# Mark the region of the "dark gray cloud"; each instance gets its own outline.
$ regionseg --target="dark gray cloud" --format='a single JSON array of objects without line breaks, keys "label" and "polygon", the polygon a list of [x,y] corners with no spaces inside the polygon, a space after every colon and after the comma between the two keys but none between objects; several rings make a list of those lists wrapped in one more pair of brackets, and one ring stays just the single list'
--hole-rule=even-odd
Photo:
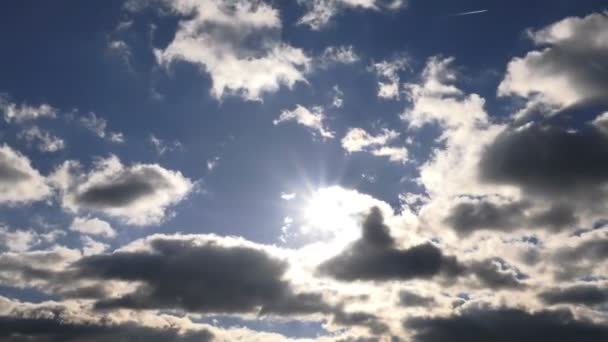
[{"label": "dark gray cloud", "polygon": [[577,280],[585,277],[594,276],[597,265],[608,258],[608,239],[602,238],[584,240],[576,246],[572,247],[564,247],[557,250],[552,256],[553,262],[560,266],[556,269],[555,278],[562,281],[569,280]]},{"label": "dark gray cloud", "polygon": [[603,304],[608,302],[608,289],[594,285],[577,285],[569,287],[553,288],[538,295],[546,304],[579,304],[591,306]]},{"label": "dark gray cloud", "polygon": [[329,307],[323,302],[321,295],[308,293],[294,293],[288,282],[282,279],[287,267],[286,262],[275,258],[260,250],[247,247],[225,247],[213,242],[208,242],[201,245],[187,240],[156,239],[151,242],[152,252],[125,252],[87,257],[77,262],[75,266],[77,277],[110,280],[136,281],[144,283],[137,290],[122,297],[105,299],[97,302],[97,307],[101,309],[120,308],[148,309],[159,308],[179,308],[194,312],[213,312],[218,313],[253,312],[287,314],[322,312],[328,311]]},{"label": "dark gray cloud", "polygon": [[126,170],[116,178],[100,184],[96,184],[77,195],[76,202],[85,206],[99,208],[105,208],[122,207],[127,206],[142,198],[153,194],[158,191],[171,186],[163,174],[153,168],[145,168],[136,170]]},{"label": "dark gray cloud", "polygon": [[407,330],[415,332],[413,342],[537,342],[541,341],[562,342],[595,342],[608,340],[608,326],[581,320],[576,320],[568,310],[554,311],[543,311],[532,313],[517,309],[502,308],[500,309],[476,309],[466,311],[458,315],[442,318],[413,318],[405,321],[404,326]]},{"label": "dark gray cloud", "polygon": [[164,329],[139,326],[134,324],[106,325],[99,323],[75,323],[64,320],[60,317],[49,318],[43,317],[28,318],[12,316],[0,316],[0,340],[7,342],[122,342],[130,341],[163,342],[205,342],[213,340],[213,335],[207,331],[200,331],[181,333],[176,329]]},{"label": "dark gray cloud", "polygon": [[362,225],[362,237],[347,248],[340,254],[322,263],[318,268],[320,274],[327,275],[339,280],[348,281],[361,280],[376,281],[405,280],[417,278],[430,278],[440,275],[447,278],[453,278],[466,275],[473,275],[485,286],[496,289],[501,288],[522,286],[521,280],[527,277],[501,258],[493,258],[481,261],[477,261],[466,264],[459,262],[456,257],[444,255],[440,249],[431,243],[426,243],[402,250],[395,247],[395,242],[383,221],[383,217],[378,207],[373,207]]},{"label": "dark gray cloud", "polygon": [[399,294],[399,305],[407,307],[428,307],[433,306],[437,303],[433,297],[429,297],[423,296],[407,290],[402,290]]},{"label": "dark gray cloud", "polygon": [[481,200],[476,202],[465,202],[455,205],[444,220],[444,222],[456,231],[460,236],[467,236],[478,230],[512,231],[518,229],[537,229],[546,228],[556,231],[569,227],[573,227],[578,221],[573,208],[568,205],[561,203],[556,203],[550,206],[549,208],[531,213],[526,212],[534,207],[530,201],[518,201],[502,204],[494,203],[488,200]]},{"label": "dark gray cloud", "polygon": [[577,132],[571,132],[561,128],[536,125],[532,125],[525,128],[514,130],[509,130],[498,136],[496,140],[485,149],[480,162],[480,172],[482,180],[492,183],[516,185],[528,193],[559,200],[569,199],[573,196],[580,200],[584,199],[587,203],[605,196],[598,187],[608,181],[608,136],[593,127],[586,127]]},{"label": "dark gray cloud", "polygon": [[321,274],[328,275],[340,280],[404,280],[416,278],[430,278],[441,273],[455,275],[463,271],[462,267],[455,258],[444,256],[439,248],[430,243],[424,244],[401,250],[394,247],[395,243],[394,239],[390,236],[388,227],[384,224],[382,215],[379,209],[374,206],[363,223],[362,227],[363,231],[362,238],[354,243],[340,254],[322,263],[318,269]]},{"label": "dark gray cloud", "polygon": [[473,263],[470,267],[471,270],[483,285],[493,289],[510,288],[519,288],[525,286],[523,282],[528,276],[524,274],[516,267],[501,258],[496,257]]},{"label": "dark gray cloud", "polygon": [[387,325],[381,322],[376,315],[370,313],[362,312],[346,312],[340,309],[335,312],[333,319],[333,323],[345,326],[363,326],[368,327],[371,333],[375,335],[380,335],[388,331]]}]

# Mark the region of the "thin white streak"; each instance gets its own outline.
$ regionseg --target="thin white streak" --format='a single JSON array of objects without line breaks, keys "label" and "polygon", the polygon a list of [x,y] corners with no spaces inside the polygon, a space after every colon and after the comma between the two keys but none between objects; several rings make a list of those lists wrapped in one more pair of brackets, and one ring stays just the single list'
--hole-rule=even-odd
[{"label": "thin white streak", "polygon": [[446,15],[446,17],[451,17],[462,16],[478,14],[484,13],[490,11],[486,9],[482,10],[480,10],[464,12],[459,13],[451,14]]}]

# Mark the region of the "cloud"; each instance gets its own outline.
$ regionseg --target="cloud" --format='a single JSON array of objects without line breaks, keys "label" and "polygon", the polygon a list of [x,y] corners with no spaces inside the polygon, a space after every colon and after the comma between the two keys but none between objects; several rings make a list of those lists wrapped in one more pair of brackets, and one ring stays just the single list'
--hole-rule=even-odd
[{"label": "cloud", "polygon": [[355,51],[353,45],[331,46],[326,47],[321,56],[320,59],[322,65],[339,64],[352,64],[358,62],[360,59],[359,55]]},{"label": "cloud", "polygon": [[148,141],[154,148],[159,156],[163,155],[167,152],[172,152],[183,148],[182,144],[176,140],[171,143],[167,143],[163,140],[157,137],[154,134],[150,134]]},{"label": "cloud", "polygon": [[288,266],[286,262],[268,254],[262,249],[240,245],[226,246],[221,239],[188,237],[176,238],[158,236],[150,238],[146,241],[148,250],[116,252],[112,254],[91,256],[78,261],[76,267],[79,277],[105,280],[118,280],[142,283],[134,292],[118,297],[100,301],[96,304],[98,308],[119,308],[152,309],[179,308],[193,312],[212,312],[219,313],[252,312],[286,314],[313,313],[328,310],[321,296],[313,293],[295,293],[283,276]]},{"label": "cloud", "polygon": [[460,314],[446,317],[410,318],[404,323],[405,328],[415,330],[413,342],[480,342],[484,341],[511,342],[532,342],[543,341],[566,342],[589,342],[600,341],[608,338],[608,328],[604,325],[588,321],[575,319],[570,311],[566,310],[556,311],[540,311],[531,313],[520,309],[503,308],[491,309],[470,309]]},{"label": "cloud", "polygon": [[282,84],[290,88],[297,82],[305,81],[304,74],[311,59],[301,50],[279,41],[281,23],[278,10],[263,2],[239,0],[228,3],[217,0],[208,0],[196,1],[181,0],[177,1],[163,1],[164,5],[181,18],[175,37],[166,48],[155,50],[157,61],[166,66],[176,61],[183,61],[195,64],[210,75],[212,82],[211,95],[220,100],[225,95],[237,95],[247,100],[261,100],[262,94],[276,92]]},{"label": "cloud", "polygon": [[154,342],[205,342],[213,340],[213,334],[206,330],[181,332],[177,327],[148,327],[134,323],[111,324],[101,321],[87,322],[89,321],[68,320],[55,310],[42,311],[39,315],[25,316],[12,315],[8,316],[0,316],[0,337],[7,342],[19,342],[26,341],[35,342],[54,341],[77,342],[83,341],[90,342],[123,341],[129,341],[142,340]]},{"label": "cloud", "polygon": [[513,130],[507,130],[497,137],[485,150],[480,161],[480,175],[483,181],[520,187],[525,192],[550,198],[555,201],[563,200],[571,203],[573,197],[588,204],[592,201],[605,196],[603,186],[608,180],[608,136],[592,127],[587,127],[575,132],[554,126],[544,126],[537,124],[532,124]]},{"label": "cloud", "polygon": [[527,201],[496,202],[488,198],[478,200],[460,200],[452,207],[444,221],[461,235],[468,235],[479,230],[489,230],[511,232],[521,229],[540,229],[547,228],[554,231],[575,227],[578,222],[574,208],[564,203],[553,204],[547,208],[540,208]]},{"label": "cloud", "polygon": [[387,146],[390,142],[398,138],[400,134],[395,131],[387,129],[383,129],[381,133],[375,136],[360,128],[350,128],[341,141],[342,147],[349,153],[366,151],[376,156],[388,156],[390,161],[399,162],[405,162],[408,158],[408,152],[406,148],[402,147],[397,147]]},{"label": "cloud", "polygon": [[399,305],[409,307],[430,307],[435,305],[436,303],[435,299],[432,297],[423,296],[408,290],[403,290],[399,292]]},{"label": "cloud", "polygon": [[10,98],[4,94],[0,94],[0,110],[3,114],[5,121],[9,123],[13,122],[17,123],[21,123],[34,120],[45,117],[48,118],[56,118],[57,114],[57,110],[49,105],[47,104],[42,104],[38,106],[34,106],[24,103],[19,105],[10,101]]},{"label": "cloud", "polygon": [[539,30],[529,32],[530,39],[541,49],[530,52],[524,57],[517,57],[509,62],[505,76],[498,89],[499,96],[518,96],[527,99],[527,106],[516,115],[521,117],[534,110],[551,113],[584,101],[605,98],[608,94],[608,43],[604,37],[608,29],[608,15],[604,13],[596,13],[583,17],[569,17]]},{"label": "cloud", "polygon": [[318,106],[315,106],[310,109],[300,105],[298,105],[292,110],[284,110],[277,119],[273,120],[273,124],[276,125],[286,122],[294,121],[299,124],[308,127],[315,134],[319,134],[324,139],[329,139],[334,138],[335,133],[330,130],[325,125],[326,116],[322,107]]},{"label": "cloud", "polygon": [[33,126],[19,133],[19,138],[24,139],[29,145],[35,144],[39,151],[46,152],[56,152],[64,149],[66,144],[65,144],[64,140],[58,137],[51,134],[47,131],[41,130],[38,126]]},{"label": "cloud", "polygon": [[109,140],[114,143],[124,143],[124,137],[123,133],[115,132],[107,132],[107,120],[98,116],[95,113],[91,112],[86,115],[81,117],[79,121],[84,127],[92,132],[100,138]]},{"label": "cloud", "polygon": [[160,223],[165,218],[167,209],[183,200],[191,191],[194,185],[192,181],[184,176],[178,171],[168,170],[157,164],[135,164],[125,167],[115,155],[104,159],[97,160],[93,169],[88,172],[84,172],[78,163],[71,161],[64,162],[50,177],[55,187],[59,190],[63,207],[73,212],[80,212],[84,210],[89,210],[103,213],[110,216],[122,219],[128,224],[137,225],[147,225]]},{"label": "cloud", "polygon": [[386,60],[372,65],[371,70],[376,73],[377,77],[379,78],[378,87],[378,97],[385,99],[399,99],[401,96],[401,86],[399,73],[409,68],[409,62],[408,58],[402,56],[398,56],[390,60]]},{"label": "cloud", "polygon": [[116,234],[115,230],[112,227],[108,222],[101,220],[97,218],[81,217],[75,217],[70,226],[70,230],[78,232],[83,234],[90,235],[97,235],[107,237],[114,237]]},{"label": "cloud", "polygon": [[307,8],[307,12],[298,20],[298,24],[307,26],[313,30],[320,30],[328,24],[332,18],[342,11],[348,9],[375,10],[377,11],[396,10],[406,6],[406,0],[298,0],[298,3],[303,5]]},{"label": "cloud", "polygon": [[327,275],[343,281],[362,280],[405,280],[417,278],[431,278],[442,273],[450,275],[455,275],[462,272],[462,267],[454,258],[444,256],[439,248],[429,243],[414,246],[408,249],[397,249],[393,238],[384,222],[382,214],[378,208],[374,207],[364,221],[362,227],[362,238],[356,241],[340,254],[322,263],[318,269],[321,274]]},{"label": "cloud", "polygon": [[47,198],[51,193],[49,186],[46,184],[45,179],[37,170],[32,167],[29,159],[25,156],[6,145],[0,145],[0,204],[17,205],[27,204]]},{"label": "cloud", "polygon": [[560,304],[578,304],[591,306],[600,305],[608,302],[608,288],[602,287],[595,285],[586,285],[580,284],[568,287],[554,288],[541,293],[539,296],[544,302],[551,305]]}]

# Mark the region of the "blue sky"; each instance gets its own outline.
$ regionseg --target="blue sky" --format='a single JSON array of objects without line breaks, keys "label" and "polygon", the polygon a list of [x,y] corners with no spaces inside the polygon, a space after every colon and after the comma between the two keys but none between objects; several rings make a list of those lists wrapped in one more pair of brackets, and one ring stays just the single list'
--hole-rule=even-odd
[{"label": "blue sky", "polygon": [[[608,20],[604,1],[297,0],[293,1],[231,0],[113,1],[8,1],[0,5],[0,220],[0,338],[16,341],[27,335],[33,340],[104,341],[112,339],[209,340],[283,341],[304,339],[327,341],[483,341],[502,335],[505,341],[598,341],[608,337],[608,284],[606,280],[606,216],[608,148]],[[478,329],[480,324],[490,328],[469,336],[456,328]],[[53,307],[60,313],[39,318]],[[83,322],[104,332],[80,328]],[[481,324],[478,313],[489,317]]]}]

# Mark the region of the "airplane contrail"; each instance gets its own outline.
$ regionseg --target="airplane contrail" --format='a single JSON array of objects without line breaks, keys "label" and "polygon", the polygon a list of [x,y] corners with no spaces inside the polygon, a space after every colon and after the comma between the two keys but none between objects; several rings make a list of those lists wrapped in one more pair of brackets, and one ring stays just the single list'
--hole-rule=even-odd
[{"label": "airplane contrail", "polygon": [[482,10],[480,10],[464,12],[459,13],[451,14],[446,15],[446,17],[464,16],[469,15],[479,14],[484,13],[490,11],[486,9]]}]

